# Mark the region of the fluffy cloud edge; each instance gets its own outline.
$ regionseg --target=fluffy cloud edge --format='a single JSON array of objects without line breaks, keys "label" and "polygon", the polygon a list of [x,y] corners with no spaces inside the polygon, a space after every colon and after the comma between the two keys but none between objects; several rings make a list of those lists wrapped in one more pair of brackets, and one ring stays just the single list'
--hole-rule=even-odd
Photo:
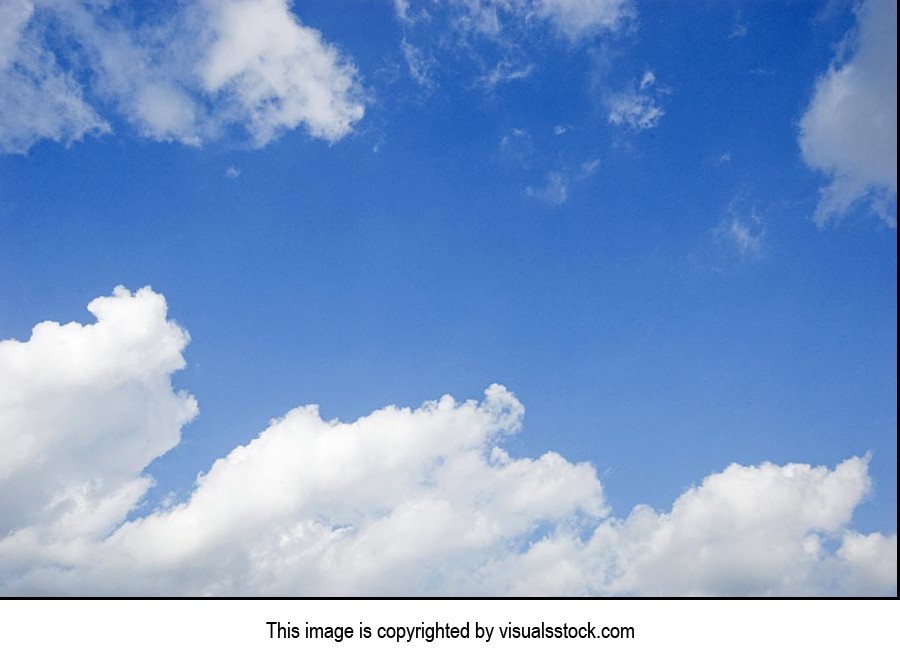
[{"label": "fluffy cloud edge", "polygon": [[[199,477],[189,499],[128,519],[153,483],[143,469],[180,440],[181,429],[198,413],[194,399],[172,389],[171,375],[183,366],[188,334],[167,317],[165,298],[146,287],[133,294],[121,287],[88,305],[97,320],[93,325],[39,323],[27,342],[0,341],[0,456],[18,468],[0,474],[3,501],[17,501],[16,510],[0,508],[6,536],[0,539],[0,591],[7,594],[144,595],[889,595],[896,592],[896,534],[862,534],[851,528],[852,512],[871,490],[867,456],[850,458],[832,468],[802,464],[731,465],[684,492],[665,513],[640,505],[624,518],[613,517],[595,468],[549,452],[536,458],[513,458],[504,446],[521,427],[525,407],[505,386],[490,385],[481,401],[457,401],[448,395],[415,408],[386,407],[351,422],[323,419],[313,404],[292,409],[247,444],[235,448]],[[34,441],[43,441],[52,460],[8,459],[12,453]]]},{"label": "fluffy cloud edge", "polygon": [[832,61],[827,72],[816,81],[811,101],[799,123],[799,144],[804,163],[828,177],[829,182],[819,190],[819,200],[812,218],[819,227],[834,223],[847,214],[856,203],[867,202],[870,211],[880,217],[890,226],[896,227],[897,131],[897,3],[892,0],[866,0],[855,7],[857,25],[844,39],[839,56]]},{"label": "fluffy cloud edge", "polygon": [[[355,65],[316,30],[299,22],[286,0],[192,0],[180,6],[175,16],[157,25],[133,25],[118,19],[106,4],[75,0],[14,0],[0,10],[3,26],[0,35],[0,152],[25,153],[39,140],[54,140],[69,144],[91,134],[110,133],[112,123],[100,116],[100,106],[132,125],[144,138],[197,146],[218,139],[237,127],[254,147],[260,147],[301,126],[313,137],[333,142],[349,135],[365,113],[365,95]],[[65,27],[65,39],[54,38],[53,21]],[[66,70],[61,63],[69,60],[84,63]]]}]

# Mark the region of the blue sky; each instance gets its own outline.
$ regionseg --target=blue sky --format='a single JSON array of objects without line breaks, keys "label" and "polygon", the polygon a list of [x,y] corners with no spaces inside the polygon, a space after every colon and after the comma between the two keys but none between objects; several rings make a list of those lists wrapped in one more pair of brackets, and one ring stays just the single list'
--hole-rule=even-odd
[{"label": "blue sky", "polygon": [[[733,463],[835,465],[867,454],[869,486],[852,513],[853,530],[897,538],[897,326],[896,131],[871,135],[883,113],[896,120],[896,5],[889,2],[696,3],[628,2],[410,3],[368,2],[256,3],[279,20],[320,31],[318,47],[341,56],[326,72],[352,80],[325,114],[253,124],[266,99],[246,100],[243,77],[214,93],[198,89],[147,35],[172,19],[165,3],[116,4],[106,11],[69,2],[60,10],[38,2],[11,43],[36,45],[56,63],[49,73],[10,46],[4,75],[26,77],[42,94],[59,73],[93,117],[38,121],[61,105],[24,106],[30,97],[8,80],[0,115],[0,313],[0,336],[25,343],[40,320],[94,322],[84,305],[121,284],[132,291],[148,285],[166,297],[169,317],[191,334],[172,387],[195,396],[201,413],[181,430],[180,441],[142,469],[156,481],[127,513],[130,520],[191,497],[197,475],[296,406],[317,403],[323,418],[351,421],[389,405],[414,407],[442,395],[479,400],[490,383],[503,383],[527,409],[521,431],[501,444],[515,460],[555,451],[572,463],[592,463],[612,514],[623,518],[639,503],[665,512],[681,494]],[[134,108],[150,102],[97,61],[114,35],[128,35],[160,69],[154,75],[192,96],[207,121],[166,123]],[[858,84],[845,87],[876,106],[848,119],[828,104],[829,89],[852,66]],[[893,42],[870,33],[893,19]],[[849,126],[858,132],[835,146],[827,140]],[[893,78],[893,91],[874,85],[884,74]],[[870,143],[887,156],[872,165]]]}]

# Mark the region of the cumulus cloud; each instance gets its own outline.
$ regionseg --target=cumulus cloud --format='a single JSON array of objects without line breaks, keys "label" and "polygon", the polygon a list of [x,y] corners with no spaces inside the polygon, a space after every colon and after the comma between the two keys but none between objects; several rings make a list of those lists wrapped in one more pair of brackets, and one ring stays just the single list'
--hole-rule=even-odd
[{"label": "cumulus cloud", "polygon": [[867,201],[871,210],[892,226],[896,226],[897,134],[897,4],[895,0],[866,0],[857,7],[857,26],[843,41],[840,54],[816,83],[811,102],[800,122],[799,143],[805,163],[827,175],[830,182],[819,190],[819,201],[813,217],[818,226],[824,226],[846,214],[856,202]]},{"label": "cumulus cloud", "polygon": [[802,464],[731,466],[683,493],[665,513],[639,505],[625,518],[613,517],[595,468],[549,452],[536,458],[513,458],[504,446],[522,426],[524,405],[502,385],[490,385],[481,401],[458,402],[448,395],[415,408],[386,407],[352,422],[323,419],[314,404],[296,408],[210,466],[186,500],[127,518],[150,484],[142,469],[177,442],[181,427],[197,412],[193,399],[171,389],[170,374],[182,366],[187,334],[166,317],[165,300],[147,288],[132,294],[119,287],[112,297],[95,299],[89,307],[98,320],[92,325],[40,323],[29,341],[0,343],[0,399],[1,501],[17,503],[0,508],[0,592],[7,594],[189,594],[193,595],[416,594],[687,594],[890,594],[896,591],[896,535],[860,534],[850,528],[852,512],[869,491],[868,458],[852,458],[832,468]]},{"label": "cumulus cloud", "polygon": [[[674,501],[671,511],[661,513],[639,504],[626,519],[603,519],[586,542],[566,533],[549,534],[525,550],[486,567],[483,578],[490,588],[505,588],[515,596],[544,591],[567,595],[735,596],[833,595],[864,592],[871,596],[896,593],[896,533],[861,535],[846,529],[851,513],[870,487],[866,458],[852,458],[831,469],[802,464],[745,466],[735,465],[710,476]],[[827,550],[827,540],[841,542],[837,551]]]},{"label": "cumulus cloud", "polygon": [[[75,140],[87,133],[109,131],[109,123],[100,117],[96,107],[112,106],[146,138],[200,145],[237,126],[257,146],[264,146],[285,131],[302,126],[312,135],[332,142],[348,134],[364,113],[363,95],[355,67],[317,31],[300,23],[285,0],[193,0],[182,4],[174,16],[135,23],[105,4],[80,0],[17,0],[2,8],[0,38],[0,149],[24,152],[38,139]],[[71,62],[64,71],[58,61]]]},{"label": "cumulus cloud", "polygon": [[28,341],[0,341],[0,538],[0,563],[5,573],[21,559],[47,552],[60,557],[76,556],[120,522],[153,482],[141,473],[145,465],[179,443],[181,427],[197,414],[197,402],[186,393],[172,391],[170,375],[184,366],[182,351],[189,340],[186,332],[167,319],[165,299],[148,288],[132,293],[118,287],[111,297],[94,299],[87,308],[97,318],[94,324],[44,322],[35,326]]},{"label": "cumulus cloud", "polygon": [[[827,567],[824,540],[828,535],[840,534],[850,520],[851,513],[870,487],[865,458],[851,458],[832,469],[793,464],[781,467],[766,463],[757,467],[731,466],[721,473],[710,476],[676,500],[670,513],[658,515],[642,507],[635,510],[618,531],[622,545],[629,546],[635,533],[642,546],[634,560],[623,570],[618,586],[624,590],[653,594],[716,594],[781,595],[789,593],[806,594],[828,589],[835,576]],[[891,549],[886,546],[879,559],[884,560]]]}]

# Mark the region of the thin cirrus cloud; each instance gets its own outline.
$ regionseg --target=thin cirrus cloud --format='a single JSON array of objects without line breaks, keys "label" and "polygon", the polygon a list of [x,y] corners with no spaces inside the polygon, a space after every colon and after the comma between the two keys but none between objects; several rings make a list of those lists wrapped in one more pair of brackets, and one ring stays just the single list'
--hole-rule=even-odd
[{"label": "thin cirrus cloud", "polygon": [[[488,0],[484,2],[474,2],[470,0],[451,0],[449,4],[458,8],[462,15],[463,24],[479,31],[491,34],[499,33],[505,20],[532,20],[536,18],[547,21],[559,32],[573,41],[600,33],[619,30],[635,15],[632,0]],[[409,20],[411,3],[405,0],[394,4],[400,18]]]},{"label": "thin cirrus cloud", "polygon": [[544,184],[537,187],[529,186],[525,189],[527,195],[557,206],[565,203],[568,197],[568,191],[569,185],[567,176],[563,173],[558,171],[551,171],[546,174]]},{"label": "thin cirrus cloud", "polygon": [[817,80],[809,106],[800,121],[799,143],[804,161],[811,167],[824,173],[830,181],[821,190],[813,218],[820,227],[839,220],[857,202],[868,202],[870,209],[890,225],[896,226],[897,130],[897,5],[895,0],[867,0],[856,8],[857,26],[843,39],[840,55],[831,64],[827,72]]},{"label": "thin cirrus cloud", "polygon": [[[394,0],[394,13],[407,34],[418,26],[433,26],[438,16],[447,19],[445,32],[436,43],[438,49],[458,49],[472,56],[474,43],[480,40],[500,49],[500,56],[492,62],[486,62],[480,53],[472,58],[481,71],[474,81],[475,85],[491,93],[500,85],[529,78],[537,69],[523,50],[522,43],[527,33],[549,30],[552,35],[571,44],[583,44],[596,37],[621,33],[631,25],[636,14],[632,0],[452,0],[430,2],[413,0]],[[433,57],[424,58],[421,48],[412,44],[406,35],[401,43],[401,51],[412,79],[421,86],[428,88],[434,79],[429,75],[422,76],[424,69],[431,70],[437,62]],[[422,39],[433,39],[432,29]]]},{"label": "thin cirrus cloud", "polygon": [[164,298],[146,287],[132,294],[121,287],[88,305],[97,320],[91,325],[40,323],[29,340],[0,342],[0,483],[1,501],[17,503],[0,508],[0,592],[7,594],[155,594],[214,595],[343,594],[685,595],[886,594],[896,593],[896,535],[860,534],[849,527],[853,511],[871,489],[867,457],[852,457],[832,468],[802,464],[730,466],[684,492],[666,513],[638,505],[626,518],[613,517],[595,468],[549,452],[536,458],[513,458],[500,446],[521,428],[525,407],[502,385],[489,386],[482,401],[457,402],[448,395],[414,409],[388,406],[352,422],[322,419],[315,405],[295,408],[201,474],[189,499],[127,519],[153,482],[143,469],[179,441],[181,428],[198,413],[190,395],[172,390],[171,375],[181,367],[188,334],[168,317]]},{"label": "thin cirrus cloud", "polygon": [[109,132],[120,116],[146,138],[197,145],[219,138],[227,131],[238,127],[259,148],[286,131],[302,126],[314,137],[334,141],[348,134],[364,114],[364,95],[354,65],[315,30],[299,23],[286,0],[193,0],[182,4],[176,16],[162,22],[117,18],[107,4],[74,0],[10,0],[0,11],[0,151],[24,153],[36,142],[45,139],[71,143],[88,135]]},{"label": "thin cirrus cloud", "polygon": [[666,91],[658,88],[655,74],[651,71],[646,71],[641,78],[640,82],[620,91],[608,94],[606,101],[608,122],[613,125],[626,128],[638,132],[656,127],[661,120],[665,113],[659,102],[659,96]]},{"label": "thin cirrus cloud", "polygon": [[435,88],[436,84],[433,77],[433,72],[436,62],[433,57],[427,56],[423,54],[422,50],[404,39],[401,43],[401,48],[407,67],[410,77],[421,87],[427,90],[431,90]]},{"label": "thin cirrus cloud", "polygon": [[766,230],[766,225],[762,215],[754,207],[747,211],[742,209],[738,199],[734,199],[728,204],[724,220],[714,229],[715,236],[733,247],[743,259],[757,258],[762,254]]}]

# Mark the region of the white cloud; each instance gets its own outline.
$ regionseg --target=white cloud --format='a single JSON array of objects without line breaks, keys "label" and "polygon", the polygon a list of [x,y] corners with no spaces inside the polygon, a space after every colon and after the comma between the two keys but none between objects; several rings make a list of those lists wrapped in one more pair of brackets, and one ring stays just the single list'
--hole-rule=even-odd
[{"label": "white cloud", "polygon": [[728,39],[739,39],[745,37],[748,33],[748,29],[746,25],[737,21],[732,30],[729,34]]},{"label": "white cloud", "polygon": [[640,131],[656,127],[665,113],[650,96],[629,92],[613,94],[607,101],[608,111],[608,119],[611,124],[618,126],[626,126],[635,131]]},{"label": "white cloud", "polygon": [[846,594],[864,596],[871,593],[885,592],[884,584],[897,583],[897,535],[886,537],[878,533],[863,535],[853,531],[845,531],[841,545],[837,552],[838,558],[844,563],[841,572],[843,590]]},{"label": "white cloud", "polygon": [[235,179],[239,178],[241,174],[241,170],[233,165],[226,168],[225,173],[225,177],[231,179]]},{"label": "white cloud", "polygon": [[[438,4],[440,0],[429,0],[427,3],[420,0],[393,0],[394,12],[398,20],[406,26],[411,26],[420,22],[426,22],[432,19],[428,9],[434,9]],[[416,5],[415,9],[412,5]]]},{"label": "white cloud", "polygon": [[551,204],[556,205],[561,205],[565,203],[568,197],[568,179],[562,172],[556,171],[551,171],[546,174],[544,185],[537,187],[530,186],[526,188],[526,194]]},{"label": "white cloud", "polygon": [[652,71],[646,71],[637,86],[633,85],[629,88],[619,92],[609,94],[606,99],[609,123],[614,125],[627,127],[636,132],[656,127],[665,113],[658,103],[658,97],[660,90],[656,89],[656,77]]},{"label": "white cloud", "polygon": [[409,22],[412,20],[410,16],[410,5],[409,0],[394,0],[394,8],[397,18],[403,22]]},{"label": "white cloud", "polygon": [[517,161],[524,165],[528,165],[535,155],[535,147],[531,136],[529,132],[523,129],[517,128],[511,128],[500,140],[499,144],[501,153],[506,157]]},{"label": "white cloud", "polygon": [[[196,145],[215,139],[235,126],[245,132],[255,146],[263,146],[285,131],[302,126],[312,135],[332,142],[348,134],[364,114],[363,93],[354,67],[315,30],[300,23],[290,10],[287,0],[190,0],[165,22],[150,25],[125,23],[114,15],[107,4],[75,0],[36,0],[41,11],[32,11],[32,4],[20,1],[2,10],[12,16],[0,34],[0,73],[5,83],[0,89],[0,111],[4,119],[0,145],[5,151],[23,151],[40,138],[72,141],[91,131],[109,130],[85,97],[111,102],[144,137]],[[59,71],[54,51],[84,63],[85,70]],[[53,39],[53,24],[64,25],[65,39]]]},{"label": "white cloud", "polygon": [[[722,472],[707,477],[699,487],[693,488],[676,500],[670,513],[660,514],[638,506],[623,523],[598,530],[591,542],[600,554],[611,541],[619,552],[635,552],[613,583],[615,590],[653,595],[687,594],[757,595],[824,594],[844,591],[861,572],[840,553],[855,542],[856,535],[847,535],[846,528],[853,510],[870,489],[866,458],[851,458],[832,469],[794,464],[779,466],[767,463],[754,467],[732,465]],[[892,555],[896,564],[896,534],[888,538],[873,533],[867,541],[878,546],[871,557],[881,562]],[[896,588],[896,571],[893,578],[888,573],[870,593],[884,593]],[[842,538],[842,546],[835,555],[826,548],[825,538]]]},{"label": "white cloud", "polygon": [[[394,0],[394,12],[404,31],[401,47],[412,77],[422,84],[430,77],[418,75],[430,66],[422,67],[422,63],[432,64],[431,58],[422,58],[422,52],[452,51],[457,69],[462,58],[479,70],[473,81],[474,85],[492,93],[501,84],[530,78],[537,66],[530,61],[528,44],[532,38],[542,40],[548,37],[568,41],[573,45],[583,45],[592,39],[622,33],[634,25],[634,0]],[[430,38],[433,48],[426,49],[420,44]],[[427,31],[418,28],[427,23]]]},{"label": "white cloud", "polygon": [[[525,24],[546,23],[567,39],[575,41],[605,33],[612,33],[623,29],[635,15],[634,0],[448,0],[444,4],[450,7],[453,12],[453,22],[457,28],[467,32],[475,32],[489,36],[498,37],[508,30],[511,24]],[[408,0],[394,0],[394,8],[397,19],[408,26],[430,17],[428,9],[438,6],[441,2],[412,2]]]},{"label": "white cloud", "polygon": [[500,84],[528,78],[534,71],[536,67],[532,64],[517,64],[509,60],[502,60],[495,65],[492,69],[478,79],[477,83],[489,90],[493,90]]},{"label": "white cloud", "polygon": [[312,135],[329,140],[342,138],[363,115],[355,69],[343,60],[335,48],[325,43],[319,32],[299,24],[291,13],[285,0],[260,0],[256,2],[208,0],[203,4],[205,35],[212,43],[200,63],[200,74],[205,93],[227,97],[241,120],[250,124],[250,129],[258,143],[266,144],[283,128],[293,128],[303,123]]},{"label": "white cloud", "polygon": [[166,318],[166,300],[146,287],[133,294],[118,287],[112,297],[97,298],[87,307],[98,320],[93,324],[43,322],[34,327],[29,341],[0,341],[0,538],[0,564],[9,563],[11,547],[25,548],[19,559],[45,551],[63,556],[83,551],[85,543],[103,536],[138,502],[153,481],[140,474],[146,465],[179,443],[181,427],[198,413],[194,398],[171,389],[170,375],[185,366],[181,353],[188,341],[188,334]]},{"label": "white cloud", "polygon": [[762,242],[762,230],[757,222],[752,225],[744,222],[734,217],[726,227],[727,234],[737,247],[740,252],[743,256],[758,255],[761,250]]},{"label": "white cloud", "polygon": [[891,204],[896,204],[897,152],[897,6],[896,0],[866,0],[857,7],[858,26],[845,39],[841,51],[850,53],[849,58],[837,57],[823,76],[817,81],[811,102],[800,122],[799,142],[804,160],[810,167],[820,170],[831,179],[821,190],[813,220],[821,227],[844,216],[855,202],[867,200],[872,210],[891,225],[896,225],[896,213],[888,210]]},{"label": "white cloud", "polygon": [[589,177],[595,173],[601,164],[601,159],[592,159],[582,163],[580,169],[580,175],[581,179]]},{"label": "white cloud", "polygon": [[634,10],[631,0],[536,0],[532,10],[539,15],[550,19],[556,27],[571,39],[576,39],[606,31],[613,31],[619,28],[629,19],[633,17]]},{"label": "white cloud", "polygon": [[25,153],[36,142],[42,139],[49,139],[69,144],[89,134],[101,134],[109,131],[109,126],[83,98],[82,90],[71,75],[62,70],[53,54],[42,49],[40,35],[30,26],[34,13],[34,5],[24,0],[11,0],[0,5],[0,152]]},{"label": "white cloud", "polygon": [[[659,513],[646,506],[637,505],[627,518],[602,520],[585,542],[569,533],[550,534],[528,548],[489,565],[478,576],[489,593],[492,589],[516,595],[543,593],[578,595],[732,596],[835,595],[865,591],[868,595],[889,595],[896,592],[896,534],[886,537],[879,533],[864,536],[846,529],[852,511],[870,487],[866,458],[852,458],[831,469],[800,464],[780,466],[765,463],[756,467],[733,465],[711,476],[676,499],[670,512]],[[836,552],[827,549],[827,539],[841,542]]]},{"label": "white cloud", "polygon": [[401,50],[405,59],[410,76],[418,85],[426,89],[433,89],[435,85],[432,71],[437,61],[432,57],[426,56],[422,53],[421,49],[404,39],[401,43]]},{"label": "white cloud", "polygon": [[860,534],[849,528],[852,512],[871,488],[867,458],[851,458],[832,469],[801,464],[727,467],[679,496],[668,513],[638,505],[626,518],[612,517],[595,469],[587,463],[573,464],[552,451],[537,458],[513,458],[501,445],[520,429],[525,408],[500,384],[487,388],[482,401],[458,402],[447,396],[414,409],[389,406],[350,423],[323,419],[314,405],[299,407],[271,423],[259,436],[214,463],[185,502],[165,505],[125,521],[150,484],[142,472],[152,459],[178,442],[180,428],[197,412],[193,399],[171,391],[170,374],[182,366],[187,334],[167,318],[164,299],[146,288],[133,294],[118,288],[113,296],[91,302],[95,325],[39,323],[28,342],[0,342],[0,465],[0,502],[0,525],[9,532],[0,542],[0,592],[7,594],[291,594],[561,594],[748,594],[890,594],[896,592],[896,535]]},{"label": "white cloud", "polygon": [[723,221],[714,230],[716,236],[736,248],[742,258],[754,258],[761,255],[766,231],[766,227],[763,218],[756,209],[752,209],[748,212],[740,212],[737,201],[733,200],[729,204]]}]

